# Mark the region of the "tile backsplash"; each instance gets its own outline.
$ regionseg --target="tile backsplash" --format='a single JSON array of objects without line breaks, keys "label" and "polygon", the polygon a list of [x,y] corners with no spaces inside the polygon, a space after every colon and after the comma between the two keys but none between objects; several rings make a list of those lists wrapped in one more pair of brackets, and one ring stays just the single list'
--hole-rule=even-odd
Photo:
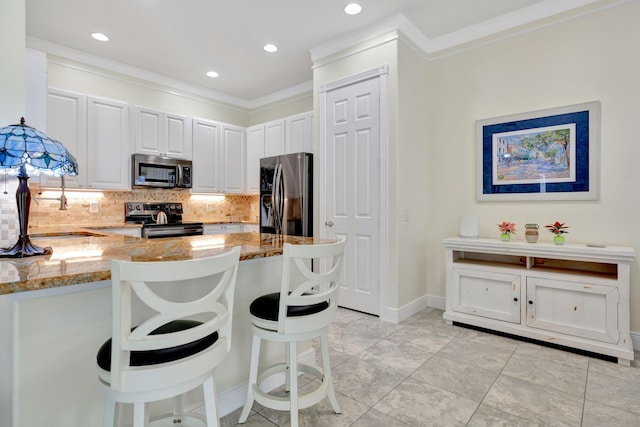
[{"label": "tile backsplash", "polygon": [[[184,211],[183,218],[190,221],[215,222],[222,221],[243,222],[241,221],[259,222],[258,195],[193,195],[183,190],[146,190],[90,192],[82,192],[66,191],[68,202],[67,210],[59,210],[60,202],[56,200],[60,195],[60,191],[39,190],[36,186],[31,186],[32,198],[29,219],[29,227],[50,225],[69,224],[81,226],[86,225],[116,225],[124,222],[124,203],[128,201],[157,202],[182,202]],[[0,192],[0,245],[6,246],[16,240],[19,233],[19,227],[16,209],[15,192],[17,185],[17,180],[11,178],[4,188],[5,192]]]}]

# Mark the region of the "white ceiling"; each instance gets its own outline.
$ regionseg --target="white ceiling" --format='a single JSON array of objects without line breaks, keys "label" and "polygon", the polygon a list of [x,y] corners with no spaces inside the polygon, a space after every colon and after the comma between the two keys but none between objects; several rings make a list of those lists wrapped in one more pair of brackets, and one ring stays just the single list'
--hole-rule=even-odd
[{"label": "white ceiling", "polygon": [[[311,50],[333,43],[352,34],[367,31],[395,17],[407,18],[427,45],[426,49],[438,50],[482,36],[589,4],[598,0],[362,0],[363,12],[356,16],[348,16],[341,10],[348,0],[44,0],[26,0],[26,22],[28,45],[54,54],[107,60],[111,64],[120,64],[208,90],[240,104],[268,98],[293,87],[307,87],[312,78]],[[93,40],[89,34],[96,31],[108,34],[112,40],[106,43]],[[267,43],[274,43],[280,48],[276,54],[268,54],[261,48]],[[207,78],[205,72],[214,69],[221,75],[216,79]]]}]

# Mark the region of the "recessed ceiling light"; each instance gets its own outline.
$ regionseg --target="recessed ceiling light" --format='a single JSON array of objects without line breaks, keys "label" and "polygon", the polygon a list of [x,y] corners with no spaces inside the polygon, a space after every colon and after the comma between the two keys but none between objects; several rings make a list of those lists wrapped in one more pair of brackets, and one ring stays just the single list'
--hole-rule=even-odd
[{"label": "recessed ceiling light", "polygon": [[206,74],[207,76],[211,78],[215,78],[219,77],[219,74],[217,72],[213,71],[208,71]]},{"label": "recessed ceiling light", "polygon": [[278,49],[277,46],[276,46],[272,44],[268,44],[264,46],[264,50],[267,52],[272,53],[277,52]]},{"label": "recessed ceiling light", "polygon": [[349,3],[351,4],[347,4],[344,8],[344,12],[349,15],[355,15],[360,13],[362,9],[362,7],[357,3]]},{"label": "recessed ceiling light", "polygon": [[105,42],[110,40],[109,36],[106,35],[102,33],[96,32],[95,32],[90,35],[96,40]]}]

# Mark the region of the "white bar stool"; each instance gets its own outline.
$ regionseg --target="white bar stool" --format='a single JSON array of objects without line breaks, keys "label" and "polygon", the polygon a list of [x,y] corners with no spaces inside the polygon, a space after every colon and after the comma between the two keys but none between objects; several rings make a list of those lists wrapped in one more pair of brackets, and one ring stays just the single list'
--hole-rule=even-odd
[{"label": "white bar stool", "polygon": [[[181,395],[201,385],[204,392],[206,426],[219,426],[214,381],[214,371],[229,351],[231,343],[231,325],[235,287],[240,251],[239,246],[224,254],[201,259],[159,262],[131,262],[114,260],[111,265],[112,279],[113,321],[112,336],[97,353],[98,375],[105,398],[104,427],[112,427],[116,418],[117,403],[131,403],[134,407],[134,427],[142,427],[148,425],[149,417],[145,412],[145,403],[173,397],[173,423],[181,423],[185,420],[205,420],[200,414],[183,414]],[[178,302],[164,298],[158,294],[159,287],[185,286],[185,283],[203,287],[207,293],[203,296],[186,297]],[[134,310],[131,305],[134,294],[146,306],[146,310]],[[132,318],[144,318],[137,326],[132,325]]]},{"label": "white bar stool", "polygon": [[[346,244],[346,239],[336,243],[315,245],[300,245],[284,244],[283,257],[283,270],[280,292],[262,296],[253,301],[250,306],[250,316],[252,324],[253,340],[247,398],[238,423],[243,423],[247,420],[254,401],[268,408],[283,411],[291,411],[291,426],[298,427],[298,410],[313,406],[327,397],[336,413],[342,413],[337,401],[331,377],[327,332],[336,312],[339,287],[338,281]],[[258,375],[261,340],[281,342],[286,344],[285,361],[266,368]],[[310,340],[317,337],[321,339],[322,367],[300,363],[297,359],[297,342]],[[260,383],[265,379],[284,370],[285,375],[285,383],[289,393],[288,398],[277,397],[260,389]],[[303,372],[313,375],[322,381],[318,388],[304,395],[298,393],[298,374]],[[294,267],[301,273],[305,280],[299,284],[292,284],[291,278]],[[327,271],[322,273],[311,271],[311,260],[321,260],[320,264],[315,264],[314,268]]]}]

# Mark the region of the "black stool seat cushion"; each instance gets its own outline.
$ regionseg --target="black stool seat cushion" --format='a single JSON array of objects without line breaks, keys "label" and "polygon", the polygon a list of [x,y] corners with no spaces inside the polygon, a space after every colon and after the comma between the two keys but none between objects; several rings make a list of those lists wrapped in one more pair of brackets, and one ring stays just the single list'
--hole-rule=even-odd
[{"label": "black stool seat cushion", "polygon": [[[263,295],[252,302],[250,306],[250,313],[254,316],[265,320],[274,321],[278,320],[279,305],[280,293],[273,293],[271,294]],[[302,306],[288,306],[287,311],[287,316],[292,317],[309,315],[317,313],[327,309],[329,305],[327,301],[321,303]]]},{"label": "black stool seat cushion", "polygon": [[[173,347],[155,350],[141,351],[132,351],[130,357],[130,366],[142,366],[160,364],[182,359],[198,353],[213,345],[218,339],[218,332],[214,333],[193,342]],[[201,324],[201,322],[190,320],[178,320],[168,323],[151,332],[150,335],[156,335],[186,330]],[[110,338],[100,348],[97,355],[97,362],[100,368],[110,372],[111,364],[111,351],[112,339]]]}]

